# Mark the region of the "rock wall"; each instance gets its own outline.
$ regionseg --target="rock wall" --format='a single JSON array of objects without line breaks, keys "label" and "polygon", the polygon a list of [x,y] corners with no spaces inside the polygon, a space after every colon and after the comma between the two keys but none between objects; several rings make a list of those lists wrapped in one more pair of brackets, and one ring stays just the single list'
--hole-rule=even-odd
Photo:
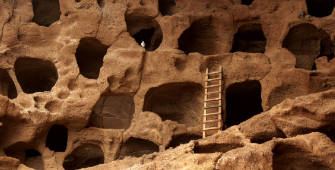
[{"label": "rock wall", "polygon": [[[0,169],[79,169],[102,164],[93,169],[110,169],[135,168],[140,169],[176,169],[185,167],[191,169],[286,169],[294,168],[311,169],[318,167],[326,169],[335,169],[334,151],[335,117],[334,99],[335,73],[334,45],[335,23],[334,0],[298,0],[294,1],[262,0],[70,0],[1,0],[0,6]],[[205,70],[215,71],[221,65],[224,73],[223,104],[224,130],[216,135],[201,140]]]}]

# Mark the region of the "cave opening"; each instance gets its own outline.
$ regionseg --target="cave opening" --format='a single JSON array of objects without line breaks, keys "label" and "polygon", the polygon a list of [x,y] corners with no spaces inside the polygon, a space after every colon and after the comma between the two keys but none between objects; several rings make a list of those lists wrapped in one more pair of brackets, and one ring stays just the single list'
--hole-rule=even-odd
[{"label": "cave opening", "polygon": [[75,54],[80,73],[85,77],[89,79],[97,79],[99,76],[101,66],[102,68],[103,63],[104,55],[105,57],[108,48],[109,47],[103,44],[98,40],[96,38],[86,37],[87,38],[82,38],[79,43],[78,47]]},{"label": "cave opening", "polygon": [[11,99],[13,99],[17,97],[17,91],[14,83],[7,71],[5,69],[1,69],[0,67],[0,95],[6,96]]},{"label": "cave opening", "polygon": [[283,48],[286,48],[296,56],[296,68],[301,68],[310,70],[315,69],[315,64],[314,62],[316,58],[323,56],[327,56],[328,60],[331,60],[334,56],[334,44],[331,39],[328,33],[322,30],[317,28],[311,24],[300,24],[295,26],[290,29],[283,42]]},{"label": "cave opening", "polygon": [[214,153],[219,152],[224,153],[237,148],[242,147],[243,147],[243,145],[238,143],[221,143],[223,144],[217,143],[211,143],[213,144],[203,145],[196,144],[193,150],[194,150],[194,153]]},{"label": "cave opening", "polygon": [[44,165],[42,157],[40,152],[35,149],[32,149],[30,144],[22,142],[18,142],[4,149],[5,154],[10,157],[13,157],[19,159],[21,163],[31,168],[38,170],[44,170]]},{"label": "cave opening", "polygon": [[229,86],[226,91],[226,112],[227,114],[225,123],[227,127],[231,126],[236,125],[246,120],[259,113],[263,112],[261,94],[261,85],[259,81],[255,80],[247,80],[247,81],[236,83]]},{"label": "cave opening", "polygon": [[222,48],[220,42],[221,38],[218,34],[217,29],[215,23],[216,23],[213,17],[207,17],[196,20],[191,25],[191,26],[182,33],[178,40],[179,49],[183,51],[187,54],[191,53],[192,52],[198,52],[205,55],[208,55],[220,53]]},{"label": "cave opening", "polygon": [[104,153],[100,147],[94,144],[90,144],[86,143],[87,144],[82,144],[73,150],[70,154],[65,157],[63,164],[64,169],[67,170],[72,170],[90,167],[105,163],[104,162]]},{"label": "cave opening", "polygon": [[172,136],[172,138],[168,146],[166,147],[169,148],[171,147],[174,148],[182,144],[185,144],[191,141],[192,140],[197,140],[202,138],[202,136],[194,134],[178,134],[180,135],[176,135]]},{"label": "cave opening", "polygon": [[241,0],[241,4],[246,5],[251,5],[253,1],[254,0]]},{"label": "cave opening", "polygon": [[327,170],[331,169],[331,168],[327,166],[319,156],[315,156],[311,153],[291,144],[279,143],[277,144],[276,144],[272,150],[273,154],[272,162],[273,170],[289,170],[293,169],[298,170],[314,169],[323,170]]},{"label": "cave opening", "polygon": [[15,73],[16,76],[18,81],[24,92],[29,94],[37,92],[50,91],[55,84],[58,79],[58,74],[57,70],[55,66],[51,61],[34,58],[25,57],[21,57],[16,60],[14,65]]},{"label": "cave opening", "polygon": [[97,0],[97,2],[100,8],[103,8],[104,6],[104,0]]},{"label": "cave opening", "polygon": [[153,51],[157,49],[160,45],[163,39],[163,34],[160,26],[158,22],[152,19],[144,17],[132,16],[126,16],[127,31],[128,31],[130,35],[134,38],[136,42],[140,45],[144,42],[144,46],[147,51]]},{"label": "cave opening", "polygon": [[159,152],[159,146],[154,143],[150,141],[143,139],[135,138],[131,137],[123,144],[122,144],[119,155],[119,159],[122,159],[126,157],[127,156],[136,157],[140,157],[146,154],[150,154],[154,152]]},{"label": "cave opening", "polygon": [[42,157],[40,152],[34,149],[27,149],[25,152],[25,161],[24,159],[23,164],[25,164],[27,166],[37,170],[44,170],[44,165]]},{"label": "cave opening", "polygon": [[89,126],[101,128],[116,129],[127,129],[130,125],[135,109],[134,103],[133,96],[128,94],[102,94],[98,101],[93,108],[92,114],[91,114]]},{"label": "cave opening", "polygon": [[60,8],[59,0],[32,0],[33,10],[34,16],[32,20],[34,22],[38,24],[39,25],[48,27],[49,26],[53,23],[59,20],[60,18],[61,13]]},{"label": "cave opening", "polygon": [[237,51],[253,53],[264,53],[265,51],[266,43],[267,41],[263,31],[262,28],[261,24],[246,24],[239,27],[238,31],[234,36],[233,44],[231,52],[237,52]]},{"label": "cave opening", "polygon": [[47,135],[46,142],[46,147],[47,147],[51,150],[55,151],[56,152],[63,152],[66,150],[68,137],[68,130],[65,126],[61,125],[53,125],[50,129]]},{"label": "cave opening", "polygon": [[188,82],[180,82],[176,83],[172,83],[164,84],[160,86],[152,88],[145,95],[143,111],[151,111],[158,114],[163,120],[171,120],[183,124],[190,126],[199,126],[202,121],[203,97],[203,89],[202,85],[196,83]]},{"label": "cave opening", "polygon": [[333,11],[335,5],[335,1],[333,0],[306,0],[306,2],[308,13],[309,14],[312,16],[319,17],[323,17],[331,15]]},{"label": "cave opening", "polygon": [[175,0],[159,0],[159,10],[160,12],[163,16],[170,15],[170,16],[174,14],[175,13],[174,9],[176,5],[176,4]]}]

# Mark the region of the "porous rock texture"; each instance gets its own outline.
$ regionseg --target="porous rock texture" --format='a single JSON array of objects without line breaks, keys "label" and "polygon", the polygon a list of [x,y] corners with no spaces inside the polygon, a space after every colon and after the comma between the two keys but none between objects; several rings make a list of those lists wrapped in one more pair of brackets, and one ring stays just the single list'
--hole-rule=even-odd
[{"label": "porous rock texture", "polygon": [[[101,169],[299,169],[335,169],[335,69],[334,48],[335,22],[334,1],[329,0],[99,0],[0,0],[0,169]],[[220,65],[223,69],[224,85],[222,92],[224,128],[216,134],[202,139],[202,123],[205,70],[215,71]]]}]

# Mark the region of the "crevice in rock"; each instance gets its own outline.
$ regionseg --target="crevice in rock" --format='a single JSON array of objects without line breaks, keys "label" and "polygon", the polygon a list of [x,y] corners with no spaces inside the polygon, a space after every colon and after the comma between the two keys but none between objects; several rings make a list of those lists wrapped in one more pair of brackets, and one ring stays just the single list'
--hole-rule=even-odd
[{"label": "crevice in rock", "polygon": [[174,9],[176,5],[176,4],[175,0],[159,0],[159,9],[160,13],[164,16],[169,15],[173,15],[175,13],[175,9]]},{"label": "crevice in rock", "polygon": [[153,19],[145,17],[140,16],[136,16],[128,15],[130,16],[126,16],[127,31],[128,31],[130,35],[134,38],[136,42],[140,45],[144,42],[145,49],[148,51],[153,51],[157,49],[160,45],[163,39],[163,34],[160,26],[158,22]]},{"label": "crevice in rock", "polygon": [[47,136],[46,141],[46,147],[47,147],[51,150],[55,151],[56,152],[63,152],[66,150],[68,137],[68,130],[65,126],[61,125],[53,125],[50,129]]},{"label": "crevice in rock", "polygon": [[242,147],[244,146],[241,144],[229,143],[231,144],[227,143],[222,144],[212,143],[213,144],[202,145],[196,144],[193,150],[194,150],[194,153],[212,153],[219,152],[224,153],[237,148]]},{"label": "crevice in rock", "polygon": [[203,95],[203,89],[202,85],[196,83],[188,82],[181,82],[177,83],[172,83],[164,84],[160,86],[152,88],[147,92],[145,96],[144,101],[143,111],[151,111],[156,113],[164,120],[171,120],[183,124],[190,126],[198,126],[202,121]]},{"label": "crevice in rock", "polygon": [[7,96],[8,98],[13,99],[17,97],[17,91],[15,85],[13,81],[6,70],[0,68],[0,95]]},{"label": "crevice in rock", "polygon": [[63,164],[64,169],[67,170],[73,170],[77,169],[90,167],[105,163],[104,162],[104,153],[100,147],[94,144],[90,144],[86,143],[87,144],[82,144],[73,150],[70,154],[65,157]]},{"label": "crevice in rock", "polygon": [[231,126],[236,125],[246,120],[259,113],[263,112],[261,94],[261,85],[259,81],[255,80],[250,80],[246,81],[233,84],[228,87],[226,91],[226,108],[227,114],[225,123],[227,127]]},{"label": "crevice in rock", "polygon": [[275,170],[289,170],[293,169],[298,170],[314,169],[323,170],[330,170],[331,168],[327,166],[325,162],[317,156],[316,156],[309,152],[304,150],[303,149],[291,144],[279,143],[277,144],[276,144],[272,150],[273,154],[273,158],[272,162],[273,168]]},{"label": "crevice in rock", "polygon": [[246,5],[251,5],[253,1],[254,0],[241,0],[241,4]]},{"label": "crevice in rock", "polygon": [[202,136],[193,134],[178,134],[180,135],[176,135],[172,136],[172,138],[169,144],[166,148],[170,148],[170,147],[174,148],[182,144],[185,144],[191,141],[192,140],[197,140],[202,138]]},{"label": "crevice in rock", "polygon": [[237,52],[237,51],[253,53],[264,53],[265,51],[266,43],[267,41],[265,36],[263,32],[261,24],[246,24],[239,27],[238,31],[234,36],[234,38],[231,52]]},{"label": "crevice in rock", "polygon": [[105,4],[104,0],[97,0],[97,2],[100,8],[103,8],[104,6],[104,2]]},{"label": "crevice in rock", "polygon": [[140,157],[146,154],[150,154],[154,152],[158,152],[159,150],[159,146],[154,143],[150,141],[142,139],[130,137],[126,142],[122,144],[119,155],[119,159],[122,159],[127,156],[136,157]]},{"label": "crevice in rock", "polygon": [[[293,53],[296,57],[296,68],[313,69],[314,62],[316,58],[323,56],[327,56],[328,60],[332,59],[334,56],[334,50],[335,48],[333,43],[330,38],[329,34],[322,30],[317,28],[313,25],[304,23],[305,24],[300,24],[291,28],[285,38],[283,42],[283,48],[286,48]],[[315,70],[315,65],[314,68]]]},{"label": "crevice in rock", "polygon": [[108,47],[95,38],[87,37],[86,38],[82,38],[79,43],[78,47],[75,54],[77,63],[81,74],[85,77],[89,79],[97,79],[99,76],[101,66],[102,68],[103,63],[103,59],[106,54]]},{"label": "crevice in rock", "polygon": [[25,143],[21,142],[18,142],[4,149],[5,154],[8,156],[16,158],[20,160],[20,162],[29,167],[38,170],[44,170],[44,165],[42,157],[40,152],[34,149],[31,149],[31,148],[30,144]]},{"label": "crevice in rock", "polygon": [[24,92],[29,94],[37,92],[50,91],[55,84],[58,79],[58,74],[57,70],[55,66],[51,61],[34,58],[25,57],[21,57],[16,60],[14,65],[15,73],[16,76],[18,81]]},{"label": "crevice in rock", "polygon": [[39,25],[48,27],[49,26],[53,23],[59,20],[60,18],[61,13],[60,8],[59,0],[32,0],[33,10],[34,16],[32,20],[34,22],[38,24]]},{"label": "crevice in rock", "polygon": [[134,103],[133,96],[128,94],[109,94],[105,93],[103,94],[102,94],[98,101],[95,105],[92,112],[90,119],[89,126],[101,128],[116,129],[127,129],[130,125],[133,115],[135,108]]},{"label": "crevice in rock", "polygon": [[308,13],[309,14],[312,16],[319,17],[323,17],[331,15],[333,11],[335,5],[335,1],[333,0],[306,0],[306,2]]},{"label": "crevice in rock", "polygon": [[252,143],[256,143],[261,144],[271,140],[275,137],[278,138],[286,138],[286,136],[280,129],[276,128],[276,133],[272,134],[264,133],[258,134],[250,138],[250,142]]},{"label": "crevice in rock", "polygon": [[222,38],[218,35],[218,31],[216,27],[216,23],[213,18],[214,17],[204,17],[193,22],[189,28],[184,31],[181,35],[178,40],[179,49],[183,51],[187,54],[193,52],[198,52],[205,55],[216,54],[221,52],[221,48],[222,48],[219,42]]}]

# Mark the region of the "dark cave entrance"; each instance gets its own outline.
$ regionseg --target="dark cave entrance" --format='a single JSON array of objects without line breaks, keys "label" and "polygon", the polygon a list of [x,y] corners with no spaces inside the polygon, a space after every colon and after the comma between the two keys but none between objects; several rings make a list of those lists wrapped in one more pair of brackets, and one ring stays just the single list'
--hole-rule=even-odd
[{"label": "dark cave entrance", "polygon": [[27,166],[33,168],[37,170],[44,170],[44,165],[42,157],[39,151],[38,151],[34,149],[27,149],[25,152],[25,159],[23,163]]},{"label": "dark cave entrance", "polygon": [[58,79],[58,74],[57,70],[55,66],[52,62],[45,60],[35,58],[21,57],[16,60],[14,66],[16,76],[19,83],[25,93],[33,93],[37,92],[50,91],[55,84]]},{"label": "dark cave entrance", "polygon": [[100,8],[103,8],[104,6],[104,0],[97,0],[97,2]]},{"label": "dark cave entrance", "polygon": [[65,126],[59,125],[53,125],[50,129],[47,136],[46,141],[46,147],[47,147],[51,150],[55,151],[56,152],[63,152],[66,150],[68,137],[68,130]]},{"label": "dark cave entrance", "polygon": [[203,89],[202,85],[195,83],[187,82],[179,83],[172,83],[164,84],[158,87],[151,88],[146,94],[144,104],[143,111],[151,111],[158,114],[164,120],[171,120],[183,124],[190,126],[199,126],[202,121],[203,97]]},{"label": "dark cave entrance", "polygon": [[18,142],[4,149],[4,151],[7,156],[19,159],[21,163],[31,168],[38,170],[44,170],[44,165],[42,157],[40,152],[35,149],[31,149],[31,145],[26,143],[20,142]]},{"label": "dark cave entrance", "polygon": [[246,5],[251,5],[253,1],[254,0],[241,0],[241,4]]},{"label": "dark cave entrance", "polygon": [[266,41],[267,43],[266,38],[263,32],[261,24],[247,24],[239,27],[238,31],[234,36],[233,44],[231,52],[237,52],[237,51],[253,53],[265,53]]},{"label": "dark cave entrance", "polygon": [[296,68],[302,68],[310,70],[315,68],[315,64],[314,62],[316,58],[323,56],[327,56],[328,60],[334,59],[334,45],[328,33],[315,27],[314,25],[310,24],[299,24],[299,25],[292,27],[289,31],[283,42],[283,48],[286,48],[293,53],[296,57]]},{"label": "dark cave entrance", "polygon": [[331,15],[333,11],[335,5],[335,1],[333,0],[306,0],[306,2],[308,13],[309,14],[312,16],[319,17],[323,17]]},{"label": "dark cave entrance", "polygon": [[11,99],[13,99],[17,97],[17,91],[15,85],[13,81],[6,70],[2,69],[0,69],[0,95],[6,96]]},{"label": "dark cave entrance", "polygon": [[228,127],[239,124],[240,123],[263,111],[262,107],[261,90],[261,85],[259,81],[255,80],[249,80],[240,83],[236,83],[229,86],[226,91],[226,109],[227,115],[225,123],[227,127]]},{"label": "dark cave entrance", "polygon": [[272,149],[273,155],[273,170],[307,170],[307,169],[311,170],[315,169],[322,170],[329,170],[332,169],[325,164],[319,157],[320,156],[314,156],[313,154],[298,147],[290,144],[279,143]]},{"label": "dark cave entrance", "polygon": [[179,49],[183,51],[187,54],[191,53],[192,52],[198,52],[205,55],[216,54],[221,52],[221,48],[220,43],[219,44],[221,38],[217,33],[217,29],[215,25],[215,22],[213,17],[204,17],[206,18],[199,19],[193,22],[189,28],[184,31],[181,35],[178,40]]},{"label": "dark cave entrance", "polygon": [[191,141],[192,140],[197,140],[202,138],[202,136],[193,134],[178,134],[180,135],[176,135],[172,136],[172,138],[169,144],[166,148],[170,148],[170,147],[174,148],[182,144],[185,144]]},{"label": "dark cave entrance", "polygon": [[159,10],[163,16],[168,15],[173,15],[175,13],[174,9],[176,5],[176,4],[175,0],[159,0]]},{"label": "dark cave entrance", "polygon": [[101,128],[118,129],[127,129],[130,125],[135,109],[134,104],[133,97],[132,95],[124,94],[103,94],[98,101],[94,107],[90,119],[90,126],[95,127]]},{"label": "dark cave entrance", "polygon": [[141,157],[141,156],[146,154],[150,154],[154,152],[159,152],[159,147],[154,143],[150,141],[142,139],[130,137],[124,144],[122,144],[119,155],[119,159],[122,159],[126,157],[126,156],[137,157]]},{"label": "dark cave entrance", "polygon": [[83,144],[76,148],[68,155],[66,157],[64,160],[63,166],[65,170],[72,170],[90,167],[105,163],[104,162],[104,153],[100,147],[96,145],[92,144]]},{"label": "dark cave entrance", "polygon": [[129,32],[129,33],[135,40],[139,45],[143,42],[145,43],[145,49],[148,51],[153,51],[159,47],[163,39],[163,34],[160,26],[158,22],[152,19],[147,18],[143,17],[130,16],[126,16],[127,31]]},{"label": "dark cave entrance", "polygon": [[34,16],[32,20],[34,22],[38,24],[39,25],[48,27],[49,26],[53,23],[60,19],[60,15],[61,15],[59,0],[32,0],[32,1]]},{"label": "dark cave entrance", "polygon": [[103,59],[107,51],[108,47],[95,38],[82,38],[79,44],[75,54],[77,63],[81,74],[85,77],[89,79],[97,79],[99,76],[100,68],[102,67],[103,63]]}]

